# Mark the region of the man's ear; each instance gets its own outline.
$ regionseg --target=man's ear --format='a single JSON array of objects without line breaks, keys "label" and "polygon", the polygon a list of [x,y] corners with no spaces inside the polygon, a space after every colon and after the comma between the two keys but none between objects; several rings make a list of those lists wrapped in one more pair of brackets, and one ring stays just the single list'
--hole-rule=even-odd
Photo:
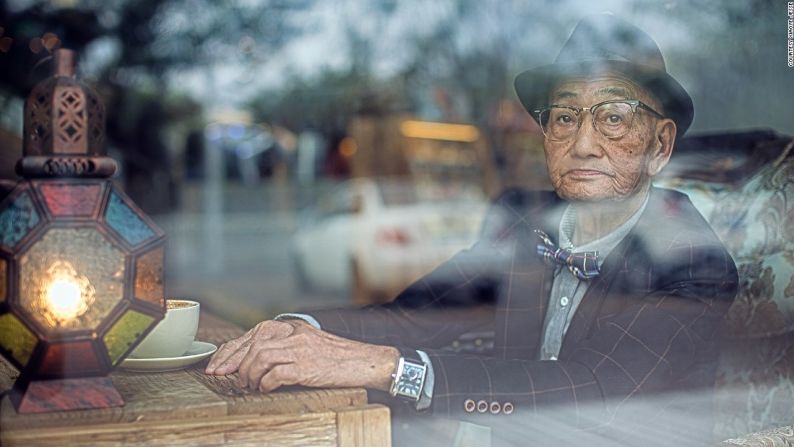
[{"label": "man's ear", "polygon": [[656,126],[654,140],[652,144],[652,150],[648,165],[648,175],[652,177],[658,174],[668,163],[673,150],[677,129],[676,124],[670,119],[664,119],[658,121]]}]

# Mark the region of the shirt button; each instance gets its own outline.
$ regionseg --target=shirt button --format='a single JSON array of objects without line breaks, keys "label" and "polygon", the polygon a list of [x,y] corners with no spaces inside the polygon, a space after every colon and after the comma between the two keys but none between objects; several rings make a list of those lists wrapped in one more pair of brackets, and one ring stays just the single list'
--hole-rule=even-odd
[{"label": "shirt button", "polygon": [[567,296],[563,296],[560,300],[560,304],[562,307],[566,307],[569,303],[569,299]]}]

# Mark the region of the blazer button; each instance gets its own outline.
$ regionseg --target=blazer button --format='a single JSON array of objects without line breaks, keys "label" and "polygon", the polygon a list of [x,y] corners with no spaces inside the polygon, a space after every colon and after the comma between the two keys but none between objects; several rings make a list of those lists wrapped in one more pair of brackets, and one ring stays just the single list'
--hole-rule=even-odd
[{"label": "blazer button", "polygon": [[493,414],[499,414],[501,410],[501,406],[499,402],[495,401],[493,402],[491,402],[490,408],[490,412]]},{"label": "blazer button", "polygon": [[472,399],[468,399],[464,401],[464,410],[469,413],[473,412],[474,411],[476,407],[476,403]]},{"label": "blazer button", "polygon": [[480,413],[484,413],[488,410],[489,406],[487,402],[483,400],[481,400],[477,402],[477,411]]},{"label": "blazer button", "polygon": [[502,408],[502,412],[507,415],[511,414],[514,411],[514,407],[512,403],[511,402],[507,402],[503,404]]}]

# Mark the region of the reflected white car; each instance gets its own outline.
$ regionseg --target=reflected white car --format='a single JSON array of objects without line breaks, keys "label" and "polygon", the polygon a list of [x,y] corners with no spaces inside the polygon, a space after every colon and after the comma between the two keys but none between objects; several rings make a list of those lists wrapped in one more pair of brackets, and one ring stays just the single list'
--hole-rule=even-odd
[{"label": "reflected white car", "polygon": [[437,200],[422,200],[418,198],[414,186],[409,182],[379,181],[368,179],[355,179],[344,183],[320,199],[316,206],[305,215],[293,239],[293,256],[296,279],[301,286],[315,290],[349,291],[355,304],[365,304],[387,301],[406,286],[431,270],[460,250],[470,247],[477,238],[487,205],[482,196]]}]

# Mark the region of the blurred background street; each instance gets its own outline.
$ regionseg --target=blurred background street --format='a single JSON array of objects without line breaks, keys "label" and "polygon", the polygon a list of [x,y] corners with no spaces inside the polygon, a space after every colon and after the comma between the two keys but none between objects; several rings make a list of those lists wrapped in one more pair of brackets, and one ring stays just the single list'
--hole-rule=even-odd
[{"label": "blurred background street", "polygon": [[[216,215],[204,214],[196,202],[177,212],[156,216],[155,220],[168,234],[166,265],[166,286],[169,296],[195,298],[208,308],[227,318],[248,326],[281,312],[307,308],[335,307],[349,305],[351,299],[345,290],[303,292],[299,289],[294,277],[290,253],[292,236],[296,228],[298,201],[283,201],[284,197],[296,197],[299,193],[293,188],[264,183],[254,187],[228,185],[224,187],[225,207]],[[185,196],[194,198],[202,192],[195,186],[185,191]],[[323,184],[311,191],[303,191],[306,200],[327,185]]]}]

